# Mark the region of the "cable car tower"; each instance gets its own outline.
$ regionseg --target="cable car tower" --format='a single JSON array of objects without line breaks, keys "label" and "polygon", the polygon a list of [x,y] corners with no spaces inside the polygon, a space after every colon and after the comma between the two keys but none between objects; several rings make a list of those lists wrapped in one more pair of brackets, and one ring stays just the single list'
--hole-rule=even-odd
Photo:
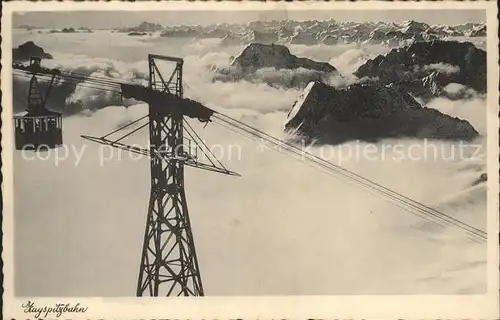
[{"label": "cable car tower", "polygon": [[[195,118],[203,122],[208,122],[214,111],[195,101],[183,98],[182,74],[183,70],[183,59],[156,55],[148,55],[149,83],[147,88],[138,84],[114,83],[120,87],[122,97],[146,102],[149,106],[147,115],[100,137],[81,136],[87,140],[148,156],[150,160],[151,180],[150,197],[136,292],[137,296],[203,296],[204,294],[185,195],[184,165],[228,175],[238,175],[237,173],[227,170],[188,123],[185,117]],[[55,70],[40,67],[40,58],[31,58],[29,66],[14,64],[12,68],[32,74],[28,96],[28,106],[26,115],[14,116],[16,147],[21,148],[30,143],[35,147],[43,144],[53,148],[62,145],[62,123],[61,114],[46,110],[45,104],[56,75],[69,79],[75,79],[75,76]],[[124,144],[120,141],[147,126],[149,127],[149,149]],[[45,97],[41,95],[35,75],[52,76]],[[174,67],[168,78],[163,75],[158,65],[157,59]],[[146,118],[150,121],[136,128],[129,128]],[[109,85],[109,81],[95,78],[98,84]],[[76,79],[84,82],[88,77]]]},{"label": "cable car tower", "polygon": [[[184,122],[182,110],[173,108],[169,109],[163,102],[149,101],[149,130],[151,151],[160,155],[151,157],[151,191],[137,289],[137,296],[150,295],[150,296],[167,295],[201,296],[204,294],[188,211],[184,185],[184,163],[188,160],[194,160],[190,154],[184,150]],[[149,55],[148,59],[149,69],[149,89],[158,92],[166,92],[182,99],[183,95],[182,77],[183,65],[183,60],[178,58],[172,58]],[[175,67],[167,82],[163,77],[155,61],[157,59],[174,62]],[[160,289],[167,289],[161,293]],[[177,107],[182,108],[182,104]]]},{"label": "cable car tower", "polygon": [[[238,175],[226,169],[215,157],[185,119],[185,116],[198,119],[203,122],[209,122],[213,111],[198,102],[183,98],[182,74],[183,70],[183,59],[156,55],[148,55],[149,71],[149,84],[147,88],[138,85],[122,84],[121,89],[123,97],[147,102],[149,106],[149,129],[150,149],[141,149],[120,143],[123,138],[139,129],[135,129],[118,138],[110,139],[110,135],[115,135],[119,130],[99,138],[86,136],[81,137],[100,143],[150,156],[151,182],[150,198],[137,287],[137,296],[203,296],[204,294],[186,200],[184,178],[184,165],[230,175]],[[168,78],[163,76],[156,60],[175,66]],[[199,150],[208,163],[198,160]],[[185,131],[191,139],[184,137]]]}]

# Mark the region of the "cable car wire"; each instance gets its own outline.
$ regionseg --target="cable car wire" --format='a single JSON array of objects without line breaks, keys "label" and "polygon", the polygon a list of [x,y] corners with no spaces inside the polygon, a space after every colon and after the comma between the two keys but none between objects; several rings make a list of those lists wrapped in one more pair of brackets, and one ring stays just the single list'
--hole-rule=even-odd
[{"label": "cable car wire", "polygon": [[[403,205],[398,201],[391,198],[381,197],[381,193],[367,187],[364,191],[369,193],[406,211],[430,222],[443,229],[444,229],[451,224],[444,222],[440,220],[433,219],[426,215],[417,211],[413,211],[409,210],[407,206]],[[320,170],[324,173],[332,177],[339,179],[339,177],[342,181],[358,186],[350,179],[348,179],[333,172],[320,166],[319,167],[315,165],[316,163],[312,161],[307,161],[302,163],[315,169]],[[252,137],[252,135],[248,136],[244,134],[237,129],[222,122],[213,121],[214,123],[224,128],[233,132],[250,141],[256,141]],[[464,235],[470,240],[477,243],[483,243],[484,241],[468,234]],[[275,149],[269,148],[272,150],[287,156],[290,156],[291,154],[279,149],[273,148]],[[298,157],[294,158],[298,160]]]},{"label": "cable car wire", "polygon": [[[81,86],[81,87],[93,89],[97,90],[110,92],[118,94],[121,94],[121,91],[119,87],[103,87],[99,85],[99,87],[91,85],[87,83],[72,79],[68,77],[64,77],[63,80],[65,81],[61,83],[60,86],[69,85]],[[33,77],[26,73],[18,73],[14,72],[15,75],[18,76],[26,78],[30,78]],[[37,77],[44,78],[48,78],[51,76],[43,75],[37,75]]]},{"label": "cable car wire", "polygon": [[[361,185],[377,192],[389,198],[394,200],[403,205],[413,213],[417,212],[438,219],[448,225],[461,229],[469,234],[482,240],[486,240],[486,233],[483,231],[445,214],[422,204],[403,195],[387,188],[377,183],[360,176],[343,168],[296,147],[279,139],[273,137],[261,131],[232,118],[219,113],[213,116],[219,120],[247,133],[254,137],[264,140],[276,146],[278,146],[291,153],[307,159],[322,167],[351,180]],[[214,122],[220,125],[220,123]]]},{"label": "cable car wire", "polygon": [[[311,161],[307,165],[315,165],[326,170],[327,173],[336,177],[340,177],[363,187],[369,192],[384,196],[385,200],[411,213],[434,223],[442,227],[445,225],[457,228],[465,231],[468,238],[477,242],[484,242],[487,238],[486,232],[461,221],[407,197],[399,193],[337,165],[318,157],[287,142],[272,136],[263,131],[250,126],[238,120],[218,112],[214,111],[213,117],[217,120],[213,122],[232,131],[240,130],[250,135],[251,137],[260,139],[284,149],[287,153],[280,149],[276,150],[284,154],[299,156]],[[61,85],[68,83],[97,90],[101,90],[121,94],[121,90],[120,86],[123,84],[140,85],[135,83],[114,80],[114,79],[75,73],[62,72],[58,75],[66,82]],[[26,77],[31,77],[27,71],[21,70],[14,70],[20,72],[18,75]],[[53,75],[36,74],[40,77],[50,77]],[[91,86],[98,85],[99,87]],[[135,121],[143,119],[144,117]]]}]

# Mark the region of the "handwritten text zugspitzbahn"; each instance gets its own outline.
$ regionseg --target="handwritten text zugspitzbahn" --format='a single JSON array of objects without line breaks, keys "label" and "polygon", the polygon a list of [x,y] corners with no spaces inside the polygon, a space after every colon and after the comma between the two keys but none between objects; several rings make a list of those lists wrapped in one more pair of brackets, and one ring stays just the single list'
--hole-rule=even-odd
[{"label": "handwritten text zugspitzbahn", "polygon": [[88,309],[88,307],[84,307],[77,303],[73,305],[69,303],[57,303],[51,306],[35,306],[35,302],[29,301],[22,305],[23,310],[24,308],[24,313],[31,314],[37,319],[42,318],[46,318],[50,315],[53,315],[58,318],[62,316],[63,314],[68,313],[85,313]]}]

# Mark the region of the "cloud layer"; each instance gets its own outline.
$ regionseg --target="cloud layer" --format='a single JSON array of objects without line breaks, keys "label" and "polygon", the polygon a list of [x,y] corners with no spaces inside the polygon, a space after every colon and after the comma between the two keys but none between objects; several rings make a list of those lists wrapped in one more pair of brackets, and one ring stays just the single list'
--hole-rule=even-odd
[{"label": "cloud layer", "polygon": [[[193,126],[209,145],[238,145],[241,149],[241,158],[222,158],[227,167],[242,174],[242,178],[227,177],[190,169],[186,171],[186,187],[190,213],[206,295],[326,294],[475,293],[485,292],[486,253],[481,247],[448,230],[442,230],[380,199],[304,163],[273,151],[259,149],[260,145],[212,123],[205,127],[193,121]],[[24,160],[21,153],[15,153],[15,237],[16,294],[24,296],[134,296],[149,195],[149,159],[132,160],[126,153],[112,155],[114,160],[99,164],[101,153],[110,151],[80,139],[81,134],[100,135],[147,113],[144,103],[124,109],[119,96],[89,88],[58,83],[49,102],[56,109],[66,105],[72,115],[64,118],[64,138],[67,145],[85,152],[77,167],[72,156],[55,166],[53,153],[45,160]],[[262,80],[286,82],[279,77],[305,77],[304,73],[289,74],[268,70],[259,74],[258,81],[212,82],[213,74],[206,66],[225,63],[241,48],[188,47],[169,47],[159,42],[133,44],[142,51],[136,56],[134,50],[114,42],[96,58],[90,53],[44,38],[55,58],[52,64],[82,73],[140,82],[148,68],[143,58],[149,53],[192,52],[185,57],[185,95],[275,136],[280,136],[287,112],[300,93],[299,89],[268,85]],[[486,168],[485,160],[393,161],[389,150],[384,161],[373,161],[363,158],[342,162],[345,167],[422,202],[433,206],[480,228],[485,228],[486,186],[482,184],[471,189],[471,185]],[[330,62],[341,71],[353,69],[362,60],[378,51],[378,47],[360,48],[333,47],[331,53],[321,46],[291,48],[294,54]],[[436,98],[427,106],[467,119],[485,135],[485,99],[480,96],[458,102]],[[336,151],[331,161],[338,163],[341,147],[335,148],[309,148],[312,153],[325,156]],[[382,141],[376,154],[382,157],[382,146],[394,143],[423,146],[421,140]],[[143,130],[125,142],[130,143],[148,141],[148,133]],[[25,98],[16,81],[16,109],[22,108]],[[86,34],[87,48],[107,43]],[[437,146],[450,152],[457,144],[433,142]],[[345,72],[344,81],[357,81]],[[486,137],[475,142],[485,147]]]}]

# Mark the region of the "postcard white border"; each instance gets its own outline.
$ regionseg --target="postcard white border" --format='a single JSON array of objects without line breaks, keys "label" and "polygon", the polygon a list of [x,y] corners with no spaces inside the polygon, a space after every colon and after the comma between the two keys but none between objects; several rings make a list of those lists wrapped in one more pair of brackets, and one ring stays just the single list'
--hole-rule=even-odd
[{"label": "postcard white border", "polygon": [[[498,242],[499,219],[498,210],[499,206],[498,145],[498,95],[498,68],[497,7],[495,2],[380,2],[376,1],[362,2],[305,2],[295,3],[273,2],[266,3],[242,2],[142,2],[137,3],[119,2],[18,2],[3,3],[2,15],[2,69],[1,73],[2,103],[2,140],[3,183],[2,188],[4,202],[3,223],[3,250],[2,254],[4,278],[3,311],[5,318],[27,319],[32,317],[23,313],[22,304],[28,300],[35,301],[37,305],[50,305],[56,303],[79,303],[89,308],[85,314],[68,314],[62,318],[84,319],[239,319],[301,319],[312,318],[335,319],[445,319],[493,319],[499,317],[499,253]],[[13,203],[12,198],[13,184],[12,157],[13,147],[12,134],[12,115],[12,56],[12,13],[22,11],[67,11],[82,10],[89,11],[116,10],[131,11],[188,10],[286,10],[347,10],[458,9],[483,9],[487,11],[488,105],[488,239],[488,289],[486,295],[471,295],[441,296],[421,295],[367,296],[361,295],[339,296],[234,297],[172,298],[19,298],[14,297],[13,274],[15,270],[13,263]]]}]

